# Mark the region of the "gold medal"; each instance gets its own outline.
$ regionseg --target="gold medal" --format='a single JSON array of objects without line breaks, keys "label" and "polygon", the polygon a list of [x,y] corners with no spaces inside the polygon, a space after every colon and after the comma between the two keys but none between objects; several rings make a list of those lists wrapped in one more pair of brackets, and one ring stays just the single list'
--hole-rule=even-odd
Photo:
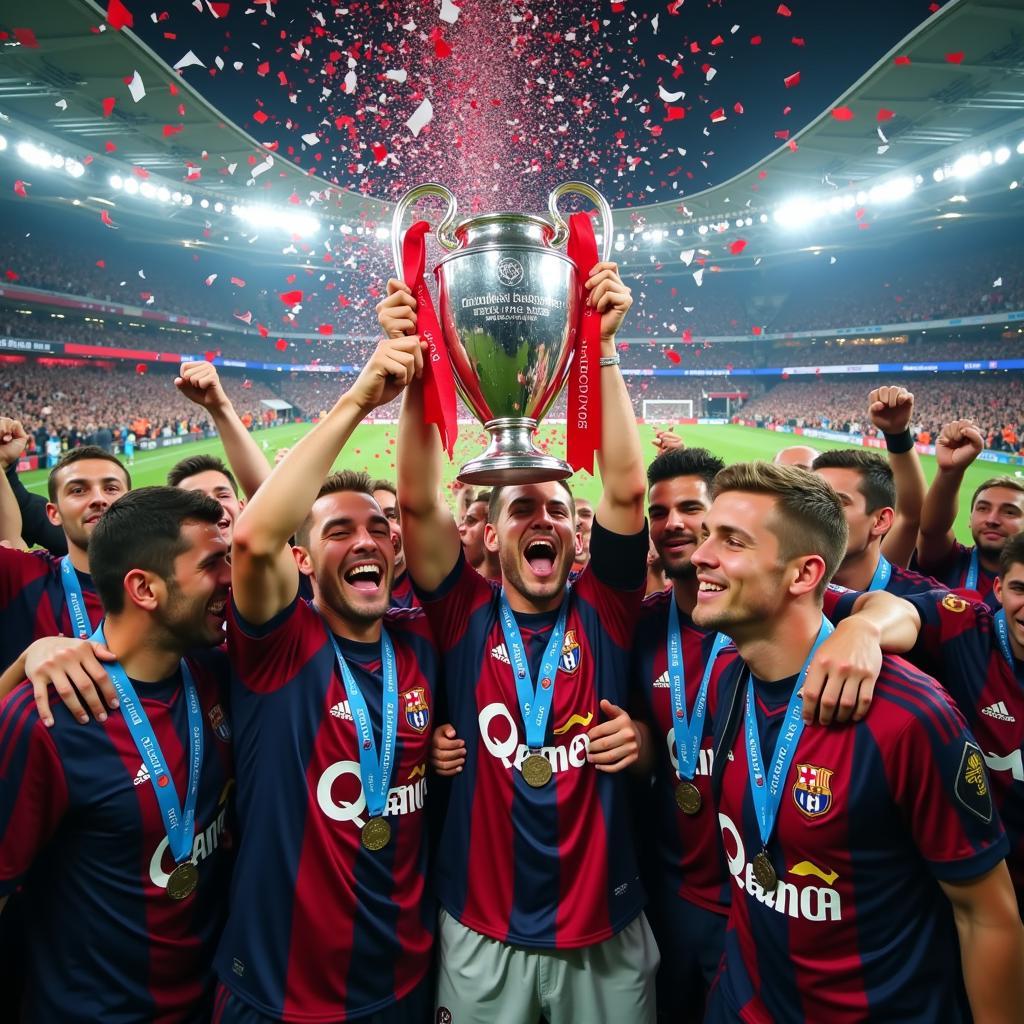
[{"label": "gold medal", "polygon": [[361,837],[362,845],[368,850],[376,852],[387,846],[391,838],[391,825],[382,817],[373,817],[368,820],[362,830]]},{"label": "gold medal", "polygon": [[552,778],[552,769],[550,763],[542,754],[532,753],[524,761],[521,768],[522,775],[527,784],[534,788],[540,788],[546,785]]},{"label": "gold medal", "polygon": [[767,852],[763,850],[754,857],[752,865],[754,878],[766,893],[774,893],[778,885],[778,875]]},{"label": "gold medal", "polygon": [[682,781],[675,787],[675,797],[678,808],[686,815],[695,815],[700,811],[702,804],[702,796],[694,783],[687,781]]},{"label": "gold medal", "polygon": [[166,889],[168,896],[172,899],[178,901],[186,899],[194,892],[198,885],[199,875],[196,865],[190,861],[186,861],[177,865],[168,877]]}]

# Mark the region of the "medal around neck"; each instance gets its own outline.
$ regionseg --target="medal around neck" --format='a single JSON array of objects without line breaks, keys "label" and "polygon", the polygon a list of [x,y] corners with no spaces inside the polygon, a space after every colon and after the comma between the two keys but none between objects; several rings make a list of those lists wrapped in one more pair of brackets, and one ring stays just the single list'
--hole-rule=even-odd
[{"label": "medal around neck", "polygon": [[552,768],[550,762],[540,753],[531,753],[523,762],[521,771],[525,781],[533,788],[541,788],[548,784],[552,777]]},{"label": "medal around neck", "polygon": [[688,815],[695,815],[700,811],[702,804],[701,794],[695,785],[691,782],[685,781],[678,784],[675,790],[675,799],[679,810]]},{"label": "medal around neck", "polygon": [[778,885],[778,875],[766,850],[762,850],[754,858],[752,864],[752,870],[754,878],[766,893],[774,893]]},{"label": "medal around neck", "polygon": [[168,878],[167,887],[167,893],[170,898],[177,901],[185,899],[196,890],[199,879],[198,867],[191,861],[186,861],[177,865]]},{"label": "medal around neck", "polygon": [[380,851],[388,845],[391,839],[392,830],[390,825],[384,817],[372,817],[364,825],[361,834],[361,840],[363,847],[372,852]]}]

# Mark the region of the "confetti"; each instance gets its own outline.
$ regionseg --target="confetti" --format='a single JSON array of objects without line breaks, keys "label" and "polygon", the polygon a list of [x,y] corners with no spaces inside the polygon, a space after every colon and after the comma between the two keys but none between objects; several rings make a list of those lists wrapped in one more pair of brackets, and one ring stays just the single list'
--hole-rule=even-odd
[{"label": "confetti", "polygon": [[293,290],[291,291],[284,292],[279,295],[280,300],[285,304],[289,306],[293,306],[302,302],[303,298],[303,290]]},{"label": "confetti", "polygon": [[799,71],[784,77],[784,84],[787,89],[800,84],[801,74]]},{"label": "confetti", "polygon": [[848,106],[840,106],[831,111],[832,116],[835,120],[848,122],[853,120],[855,116],[853,111]]},{"label": "confetti", "polygon": [[14,28],[13,32],[16,40],[19,44],[29,48],[37,49],[39,45],[35,34],[33,30],[28,28]]},{"label": "confetti", "polygon": [[134,24],[133,16],[126,6],[119,0],[109,0],[107,10],[106,19],[108,23],[115,31],[119,31],[124,28],[132,28]]},{"label": "confetti", "polygon": [[737,239],[729,245],[729,250],[732,255],[739,255],[745,248],[748,242],[744,239]]},{"label": "confetti", "polygon": [[433,116],[433,107],[429,99],[424,99],[406,123],[406,125],[414,137],[418,137],[423,128],[429,123]]},{"label": "confetti", "polygon": [[895,116],[895,112],[885,108],[880,108],[876,115],[876,120],[879,122],[886,122],[893,119]]},{"label": "confetti", "polygon": [[196,55],[191,49],[186,54],[179,59],[173,66],[174,70],[183,70],[191,66],[207,67]]},{"label": "confetti", "polygon": [[956,52],[950,52],[945,54],[945,60],[947,63],[959,65],[963,62],[965,55],[963,51],[958,51]]},{"label": "confetti", "polygon": [[135,103],[139,102],[145,97],[146,93],[145,87],[139,71],[135,70],[130,81],[128,83],[128,87],[131,97]]},{"label": "confetti", "polygon": [[103,116],[106,118],[111,116],[116,103],[116,97],[105,97],[102,101]]}]

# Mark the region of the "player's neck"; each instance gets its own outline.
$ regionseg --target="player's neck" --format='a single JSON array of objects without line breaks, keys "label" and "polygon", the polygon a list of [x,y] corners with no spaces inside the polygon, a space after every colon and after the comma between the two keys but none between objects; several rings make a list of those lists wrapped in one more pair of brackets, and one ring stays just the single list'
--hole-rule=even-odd
[{"label": "player's neck", "polygon": [[162,637],[147,628],[147,622],[139,619],[131,612],[119,615],[106,616],[103,627],[106,645],[117,657],[126,674],[134,681],[154,683],[165,679],[175,673],[184,652],[168,648]]},{"label": "player's neck", "polygon": [[677,579],[672,582],[672,589],[675,601],[680,611],[684,612],[687,616],[691,616],[696,605],[699,585],[695,573],[685,578]]},{"label": "player's neck", "polygon": [[[820,628],[822,612],[820,602],[791,604],[778,617],[758,624],[748,636],[732,635],[740,656],[757,678],[769,682],[788,678],[800,672],[813,646]],[[737,634],[745,632],[741,628]]]},{"label": "player's neck", "polygon": [[866,591],[869,587],[881,558],[880,544],[871,544],[862,551],[851,556],[847,554],[832,581],[840,586],[853,590]]},{"label": "player's neck", "polygon": [[72,565],[77,572],[89,574],[90,570],[87,550],[78,546],[65,535],[67,541],[68,553]]},{"label": "player's neck", "polygon": [[502,576],[502,591],[512,611],[516,613],[533,614],[548,612],[560,609],[565,593],[563,580],[563,587],[555,594],[548,598],[536,599],[522,594],[515,588],[509,586]]},{"label": "player's neck", "polygon": [[336,611],[317,600],[315,603],[316,609],[322,616],[333,633],[345,639],[363,643],[372,643],[380,641],[383,617],[373,620],[359,620],[340,615]]},{"label": "player's neck", "polygon": [[485,579],[501,581],[501,570],[500,561],[496,552],[492,552],[485,550],[484,558],[477,570]]},{"label": "player's neck", "polygon": [[986,572],[992,575],[997,575],[999,571],[999,554],[992,556],[987,554],[979,547],[975,544],[975,550],[977,551],[979,564]]}]

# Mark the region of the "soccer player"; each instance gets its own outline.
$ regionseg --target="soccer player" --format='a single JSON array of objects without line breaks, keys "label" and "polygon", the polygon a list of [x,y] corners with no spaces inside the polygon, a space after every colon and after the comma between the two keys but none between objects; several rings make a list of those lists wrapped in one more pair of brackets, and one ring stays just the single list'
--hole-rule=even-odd
[{"label": "soccer player", "polygon": [[[615,774],[637,759],[643,733],[623,709],[627,701],[629,647],[643,592],[647,537],[643,507],[645,483],[634,413],[617,364],[614,336],[632,300],[613,263],[599,263],[586,281],[587,299],[600,314],[602,414],[599,460],[603,491],[593,527],[590,564],[567,589],[575,547],[574,499],[562,482],[508,486],[492,490],[485,541],[500,555],[502,586],[485,581],[465,560],[454,519],[440,495],[441,451],[437,429],[424,423],[422,390],[416,384],[406,393],[398,432],[398,480],[408,564],[443,656],[447,696],[453,727],[467,742],[466,767],[454,777],[436,873],[441,901],[437,1019],[468,1024],[535,1024],[542,1013],[551,1024],[582,1021],[653,1021],[657,951],[643,912],[644,896],[628,831],[625,782]],[[415,319],[415,301],[405,285],[392,279],[377,313],[387,333],[402,333]]]},{"label": "soccer player", "polygon": [[830,629],[822,615],[822,592],[846,550],[846,526],[839,499],[823,479],[792,468],[756,463],[728,467],[716,477],[700,545],[691,557],[699,585],[693,620],[700,628],[728,632],[740,655],[717,679],[710,707],[715,729],[712,784],[733,891],[722,971],[710,995],[707,1021],[800,1022],[884,1020],[956,1022],[970,1018],[958,999],[960,965],[975,1020],[1011,1022],[1024,1019],[1024,934],[1004,859],[1009,846],[992,804],[982,754],[958,712],[936,682],[898,658],[885,658],[870,709],[862,721],[828,729],[803,724],[799,694],[811,657]]},{"label": "soccer player", "polygon": [[1002,549],[1010,538],[1020,532],[1024,523],[1024,484],[1010,476],[1000,476],[984,481],[975,491],[971,499],[969,523],[974,545],[970,547],[958,543],[952,529],[957,513],[959,492],[966,470],[983,451],[984,441],[976,425],[968,420],[956,420],[944,426],[936,443],[937,472],[925,498],[917,549],[917,568],[951,588],[962,588],[977,592],[993,610],[998,610],[992,587]]},{"label": "soccer player", "polygon": [[[235,523],[228,642],[233,671],[231,705],[238,771],[237,805],[241,836],[233,880],[230,912],[214,965],[220,981],[212,1019],[219,1024],[364,1020],[389,1024],[421,1024],[430,1017],[432,997],[429,980],[435,910],[425,888],[424,802],[437,657],[421,611],[390,610],[395,554],[389,522],[373,497],[366,473],[326,474],[366,413],[392,400],[423,367],[419,339],[402,338],[381,343],[350,389],[274,470]],[[299,598],[299,572],[313,579],[312,604]]]},{"label": "soccer player", "polygon": [[179,461],[169,471],[166,479],[167,485],[201,493],[218,502],[222,508],[222,517],[218,526],[227,544],[231,546],[233,526],[245,504],[244,498],[239,498],[237,481],[227,465],[216,455],[201,454],[187,457]]},{"label": "soccer player", "polygon": [[810,470],[814,460],[820,453],[816,448],[804,445],[797,445],[784,448],[777,452],[773,460],[773,464],[793,466]]},{"label": "soccer player", "polygon": [[592,502],[585,498],[575,498],[576,512],[576,531],[580,539],[579,547],[575,555],[573,567],[575,571],[581,571],[589,561],[590,554],[589,549],[594,517],[594,508]]},{"label": "soccer player", "polygon": [[500,580],[501,571],[496,552],[488,549],[484,539],[488,516],[489,501],[491,492],[483,489],[470,501],[458,527],[459,535],[468,563],[486,579],[493,580]]},{"label": "soccer player", "polygon": [[203,496],[170,488],[142,488],[119,499],[95,526],[89,542],[94,582],[103,604],[102,637],[118,661],[107,669],[117,678],[120,708],[103,721],[80,726],[62,704],[55,707],[53,728],[45,728],[35,709],[31,685],[17,687],[0,708],[0,905],[20,884],[25,886],[29,973],[25,1021],[81,1021],[193,1022],[208,1018],[213,981],[210,965],[226,906],[230,837],[227,806],[231,774],[230,734],[220,701],[227,663],[212,647],[221,641],[230,575],[225,544],[217,529],[221,507]]},{"label": "soccer player", "polygon": [[833,580],[836,584],[857,591],[884,590],[899,596],[932,590],[942,586],[938,581],[906,569],[890,561],[883,552],[885,541],[893,529],[897,497],[893,469],[879,453],[865,449],[838,449],[824,452],[813,461],[812,470],[828,482],[840,497],[848,529],[847,550]]},{"label": "soccer player", "polygon": [[994,614],[985,603],[969,601],[949,592],[933,592],[910,598],[922,621],[922,632],[911,658],[927,667],[953,696],[984,753],[992,782],[993,798],[1010,840],[1008,863],[1021,911],[1024,917],[1024,532],[1010,539],[1000,553],[999,571],[992,590],[1001,607]]},{"label": "soccer player", "polygon": [[[14,663],[33,639],[60,634],[79,638],[91,635],[102,614],[100,599],[90,577],[89,537],[108,508],[131,488],[129,473],[117,458],[92,445],[70,450],[49,473],[47,513],[52,523],[61,527],[67,539],[68,555],[58,559],[46,553],[0,548],[0,670]],[[97,705],[95,711],[102,714],[102,707]],[[8,506],[0,504],[5,513]]]},{"label": "soccer player", "polygon": [[391,593],[392,606],[400,608],[416,607],[418,603],[406,565],[399,508],[396,486],[388,480],[378,479],[372,483],[372,493],[389,523],[393,543],[396,551],[395,562],[395,577]]}]

